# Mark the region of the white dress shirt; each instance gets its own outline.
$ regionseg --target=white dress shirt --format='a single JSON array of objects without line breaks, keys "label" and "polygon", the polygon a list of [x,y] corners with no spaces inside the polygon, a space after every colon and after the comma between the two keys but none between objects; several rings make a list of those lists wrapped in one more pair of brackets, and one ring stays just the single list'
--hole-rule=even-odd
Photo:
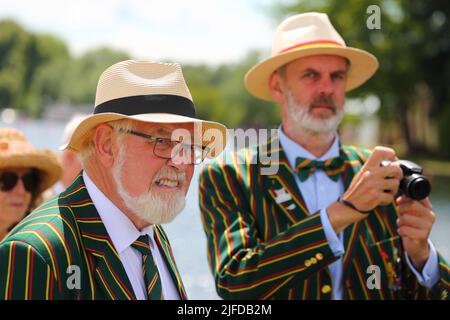
[{"label": "white dress shirt", "polygon": [[[326,211],[327,207],[336,201],[344,192],[344,186],[341,178],[336,182],[329,178],[323,170],[317,170],[309,176],[303,183],[296,174],[296,182],[301,192],[309,212],[313,213],[320,210],[320,215],[326,237],[329,243],[331,249],[338,260],[328,266],[332,281],[332,299],[339,300],[343,299],[343,281],[342,258],[345,252],[343,241],[343,231],[337,236],[329,221],[328,216]],[[285,153],[291,167],[295,170],[296,157],[301,157],[312,160],[318,160],[322,161],[339,156],[339,137],[336,135],[330,148],[322,157],[318,158],[286,136],[280,126],[278,133],[280,139],[280,143]],[[420,284],[430,288],[439,281],[439,270],[437,254],[435,248],[429,240],[430,252],[429,258],[424,267],[421,274],[413,267],[407,255],[406,258],[407,264],[416,276]]]},{"label": "white dress shirt", "polygon": [[179,300],[180,297],[163,257],[153,237],[153,230],[151,225],[139,231],[128,217],[103,194],[89,177],[85,171],[83,171],[83,177],[86,188],[101,218],[118,254],[138,300],[147,300],[146,287],[142,270],[142,254],[130,245],[141,235],[149,235],[151,251],[160,276],[162,288],[163,296],[165,300]]}]

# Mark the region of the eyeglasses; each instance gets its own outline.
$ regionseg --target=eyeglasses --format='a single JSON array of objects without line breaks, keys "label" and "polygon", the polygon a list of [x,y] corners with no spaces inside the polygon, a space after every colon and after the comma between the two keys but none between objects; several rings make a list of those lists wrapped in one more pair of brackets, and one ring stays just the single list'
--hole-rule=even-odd
[{"label": "eyeglasses", "polygon": [[5,171],[0,174],[0,189],[5,192],[12,190],[16,185],[19,179],[21,179],[25,189],[28,193],[36,190],[39,183],[39,179],[37,174],[35,170],[34,170],[21,176],[19,176],[16,172],[10,171]]},{"label": "eyeglasses", "polygon": [[[167,138],[156,137],[143,133],[132,130],[119,129],[119,131],[140,137],[148,140],[155,145],[153,145],[153,153],[157,156],[164,159],[174,159],[178,158],[187,159],[187,163],[197,165],[203,162],[203,161],[210,150],[208,147],[199,145],[189,144]],[[184,156],[180,156],[182,152]]]}]

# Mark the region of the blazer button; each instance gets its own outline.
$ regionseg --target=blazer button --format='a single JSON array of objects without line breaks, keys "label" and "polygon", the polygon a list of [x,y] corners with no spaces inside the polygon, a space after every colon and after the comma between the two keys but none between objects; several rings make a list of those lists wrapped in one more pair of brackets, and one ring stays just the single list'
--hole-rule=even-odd
[{"label": "blazer button", "polygon": [[327,294],[331,292],[331,286],[327,285],[325,285],[321,288],[321,291],[323,294]]},{"label": "blazer button", "polygon": [[308,259],[304,261],[304,265],[307,267],[311,266],[312,262],[311,264],[311,261]]},{"label": "blazer button", "polygon": [[323,254],[319,253],[318,252],[315,256],[318,261],[319,261],[323,260],[324,256],[323,258]]},{"label": "blazer button", "polygon": [[310,260],[312,264],[317,264],[317,262],[318,262],[316,258],[311,258]]}]

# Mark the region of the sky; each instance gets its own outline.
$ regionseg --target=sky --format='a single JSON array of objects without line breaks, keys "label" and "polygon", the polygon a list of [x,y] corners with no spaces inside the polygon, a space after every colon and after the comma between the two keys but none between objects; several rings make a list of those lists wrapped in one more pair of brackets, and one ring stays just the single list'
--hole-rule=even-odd
[{"label": "sky", "polygon": [[11,18],[23,25],[28,31],[52,34],[64,40],[73,54],[78,56],[90,49],[105,46],[124,50],[137,59],[162,59],[188,63],[201,63],[216,64],[237,62],[253,49],[261,50],[269,54],[277,23],[270,9],[275,0],[109,0],[37,0],[0,0],[0,19]]}]

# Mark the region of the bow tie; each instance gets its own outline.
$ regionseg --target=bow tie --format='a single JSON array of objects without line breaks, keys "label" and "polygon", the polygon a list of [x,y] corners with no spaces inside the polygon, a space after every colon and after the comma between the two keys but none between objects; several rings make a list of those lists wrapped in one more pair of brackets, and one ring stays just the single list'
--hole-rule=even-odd
[{"label": "bow tie", "polygon": [[296,158],[296,171],[299,177],[302,182],[308,179],[308,177],[319,169],[321,169],[334,181],[338,181],[340,175],[343,171],[344,167],[344,162],[341,157],[333,158],[323,161],[315,160],[311,160],[300,157]]}]

